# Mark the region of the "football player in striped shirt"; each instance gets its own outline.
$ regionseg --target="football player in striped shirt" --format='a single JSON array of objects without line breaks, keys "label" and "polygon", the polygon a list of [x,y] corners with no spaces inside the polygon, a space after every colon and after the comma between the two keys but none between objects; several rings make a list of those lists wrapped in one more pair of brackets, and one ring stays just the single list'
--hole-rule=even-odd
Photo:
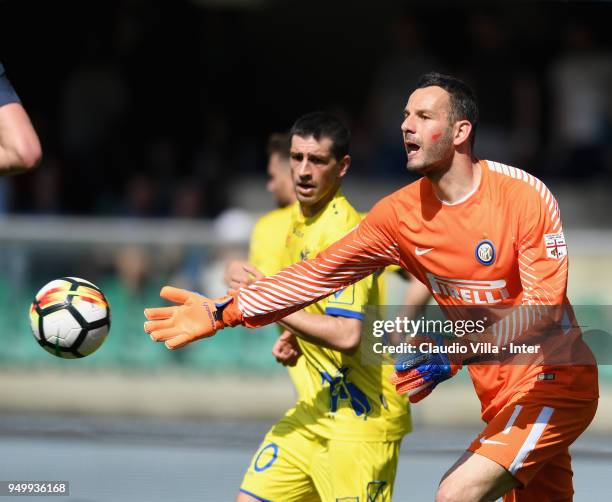
[{"label": "football player in striped shirt", "polygon": [[[437,490],[437,500],[494,500],[503,495],[505,501],[571,500],[573,495],[570,446],[594,418],[598,400],[597,368],[585,343],[581,340],[567,292],[568,255],[556,199],[542,182],[523,170],[474,157],[473,146],[478,118],[477,102],[471,88],[456,78],[434,73],[425,75],[408,99],[401,128],[407,155],[407,168],[423,175],[421,179],[380,200],[357,228],[311,260],[286,268],[278,274],[256,282],[232,296],[211,300],[182,290],[162,289],[162,296],[175,298],[180,305],[145,311],[145,331],[171,349],[214,334],[219,328],[236,325],[259,326],[275,321],[390,264],[399,264],[428,286],[438,304],[447,312],[475,305],[480,307],[511,306],[510,315],[489,326],[481,338],[502,346],[512,339],[526,340],[543,326],[554,326],[555,319],[546,313],[561,310],[567,319],[574,354],[584,354],[577,364],[553,364],[535,359],[528,364],[469,365],[469,372],[482,405],[483,430],[444,476]],[[425,397],[438,383],[454,375],[463,361],[459,358],[415,366],[395,376],[399,391],[409,389],[412,401]],[[414,390],[412,386],[420,380],[428,385]],[[557,330],[546,335],[554,339]]]}]

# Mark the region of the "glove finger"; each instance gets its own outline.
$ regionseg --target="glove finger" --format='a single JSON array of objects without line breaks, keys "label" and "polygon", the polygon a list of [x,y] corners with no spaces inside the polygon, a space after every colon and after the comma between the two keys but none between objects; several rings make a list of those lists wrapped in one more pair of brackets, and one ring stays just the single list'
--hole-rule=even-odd
[{"label": "glove finger", "polygon": [[184,334],[180,334],[182,335],[175,336],[166,340],[165,345],[168,349],[172,350],[183,347],[190,343],[193,339],[192,335]]},{"label": "glove finger", "polygon": [[167,307],[149,308],[144,310],[145,317],[149,320],[154,320],[167,319],[171,317],[175,311],[176,306]]},{"label": "glove finger", "polygon": [[396,379],[391,382],[395,385],[396,391],[400,394],[405,394],[410,392],[423,386],[429,384],[422,377],[416,376],[412,378]]},{"label": "glove finger", "polygon": [[424,385],[430,385],[429,379],[422,376],[416,375],[410,378],[398,378],[390,380],[396,386],[396,390],[399,394],[403,394],[414,390]]},{"label": "glove finger", "polygon": [[398,375],[392,383],[398,383],[410,381],[415,382],[429,382],[433,380],[438,381],[439,380],[434,373],[427,371],[422,372],[415,372],[409,375]]},{"label": "glove finger", "polygon": [[173,319],[165,319],[161,320],[148,321],[144,323],[144,331],[149,334],[153,332],[153,331],[157,331],[170,328],[172,327],[174,322]]},{"label": "glove finger", "polygon": [[166,341],[179,335],[184,332],[174,327],[169,328],[151,331],[149,334],[152,340],[157,342]]},{"label": "glove finger", "polygon": [[403,372],[396,371],[391,377],[391,383],[398,383],[407,381],[411,381],[420,380],[428,376],[429,376],[429,372],[424,372],[415,369],[408,371],[401,371]]},{"label": "glove finger", "polygon": [[160,292],[160,297],[169,301],[177,303],[185,303],[189,296],[192,292],[184,289],[178,288],[171,286],[164,286]]},{"label": "glove finger", "polygon": [[429,395],[433,390],[437,386],[434,384],[428,384],[424,386],[423,385],[420,389],[416,389],[408,394],[408,398],[411,403],[416,403],[420,401]]}]

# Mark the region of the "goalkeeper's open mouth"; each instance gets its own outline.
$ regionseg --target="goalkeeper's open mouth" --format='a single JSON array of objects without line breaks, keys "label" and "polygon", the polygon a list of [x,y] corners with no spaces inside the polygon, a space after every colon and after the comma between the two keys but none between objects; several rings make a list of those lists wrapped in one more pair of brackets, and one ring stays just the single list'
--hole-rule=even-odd
[{"label": "goalkeeper's open mouth", "polygon": [[405,141],[405,147],[408,158],[411,158],[417,155],[421,150],[421,146],[418,144],[413,142],[407,141]]}]

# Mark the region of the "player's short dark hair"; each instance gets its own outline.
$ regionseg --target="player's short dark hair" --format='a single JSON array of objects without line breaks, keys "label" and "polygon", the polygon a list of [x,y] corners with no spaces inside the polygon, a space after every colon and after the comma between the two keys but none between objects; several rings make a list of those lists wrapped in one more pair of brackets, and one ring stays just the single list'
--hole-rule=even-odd
[{"label": "player's short dark hair", "polygon": [[269,157],[274,154],[278,154],[283,160],[288,160],[290,157],[290,135],[286,133],[274,133],[270,135],[267,144],[267,153]]},{"label": "player's short dark hair", "polygon": [[433,86],[440,87],[450,94],[450,108],[449,121],[453,123],[459,120],[468,120],[472,125],[472,130],[470,136],[470,145],[474,147],[475,138],[479,115],[478,103],[474,90],[465,82],[455,77],[434,72],[430,72],[422,76],[417,84],[417,88],[423,88]]},{"label": "player's short dark hair", "polygon": [[290,137],[296,135],[305,138],[312,137],[318,142],[322,138],[327,137],[332,141],[331,152],[335,159],[339,161],[349,153],[349,149],[351,138],[350,132],[340,119],[329,113],[320,111],[316,111],[307,114],[297,119],[290,131]]}]

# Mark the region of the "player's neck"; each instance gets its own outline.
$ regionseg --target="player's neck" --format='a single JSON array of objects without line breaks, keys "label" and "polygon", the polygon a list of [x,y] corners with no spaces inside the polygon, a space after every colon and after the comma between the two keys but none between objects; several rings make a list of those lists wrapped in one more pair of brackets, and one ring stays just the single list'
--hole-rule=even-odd
[{"label": "player's neck", "polygon": [[442,172],[438,172],[438,176],[428,176],[432,184],[434,193],[441,202],[452,205],[463,201],[475,192],[480,183],[482,173],[480,164],[476,159],[467,157],[455,158],[449,169]]}]

